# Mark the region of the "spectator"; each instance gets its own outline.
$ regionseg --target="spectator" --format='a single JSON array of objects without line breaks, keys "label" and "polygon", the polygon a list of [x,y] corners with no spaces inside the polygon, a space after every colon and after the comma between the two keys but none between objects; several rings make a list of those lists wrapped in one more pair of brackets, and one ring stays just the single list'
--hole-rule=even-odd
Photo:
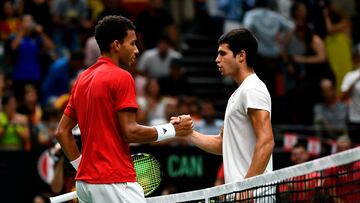
[{"label": "spectator", "polygon": [[193,20],[192,20],[190,25],[187,29],[185,33],[185,35],[189,35],[190,36],[194,35],[199,37],[203,37],[207,38],[208,37],[212,39],[217,39],[219,35],[223,34],[222,33],[222,29],[223,19],[221,18],[220,20],[215,17],[211,16],[208,5],[208,4],[212,2],[201,0],[194,0],[196,1],[192,1],[193,5],[194,13]]},{"label": "spectator", "polygon": [[247,8],[252,8],[255,1],[251,0],[220,0],[218,4],[219,4],[219,8],[225,13],[225,18],[223,32],[225,33],[233,29],[236,29],[241,27],[241,23],[243,19],[244,13],[245,13]]},{"label": "spectator", "polygon": [[60,111],[57,109],[49,107],[51,108],[45,108],[42,118],[42,120],[35,126],[38,132],[37,135],[36,139],[32,146],[34,147],[32,148],[41,147],[45,147],[47,148],[53,145],[55,140],[55,132],[58,122],[60,115]]},{"label": "spectator", "polygon": [[305,4],[308,11],[308,15],[309,15],[307,20],[312,26],[314,30],[314,33],[320,37],[322,39],[324,39],[327,33],[325,23],[323,12],[324,9],[327,5],[328,0],[316,0],[318,1],[310,0],[301,0],[299,1],[297,0],[297,2],[301,2]]},{"label": "spectator", "polygon": [[163,99],[165,104],[165,108],[164,111],[165,115],[164,118],[160,118],[151,120],[149,124],[150,125],[158,125],[163,124],[169,122],[171,117],[174,116],[179,115],[178,108],[178,100],[177,98],[167,97]]},{"label": "spectator", "polygon": [[92,36],[88,38],[85,43],[84,56],[84,65],[87,67],[89,67],[95,63],[99,57],[101,53],[98,45],[94,36]]},{"label": "spectator", "polygon": [[291,18],[291,8],[294,3],[294,0],[279,0],[275,1],[277,2],[277,10],[276,8],[277,12],[278,12],[283,16],[287,18]]},{"label": "spectator", "polygon": [[30,133],[27,119],[24,115],[20,114],[16,111],[17,107],[17,103],[16,98],[12,95],[5,95],[2,99],[3,110],[0,114],[0,149],[7,150],[30,150],[31,145],[30,140]]},{"label": "spectator", "polygon": [[[329,195],[333,198],[335,202],[360,202],[360,196],[356,192],[360,187],[360,160],[352,163],[330,168],[325,170],[323,177],[325,178],[324,183],[324,188],[329,190]],[[353,147],[350,139],[346,136],[342,136],[337,139],[337,152],[345,151]]]},{"label": "spectator", "polygon": [[[320,87],[320,82],[322,78],[327,78],[334,79],[333,74],[327,62],[325,48],[323,40],[319,36],[315,35],[307,25],[300,25],[295,28],[294,40],[290,40],[289,46],[290,60],[291,64],[298,73],[297,84],[294,89],[293,95],[291,95],[292,100],[290,102],[291,107],[294,111],[292,118],[295,123],[308,124],[313,124],[313,109],[315,104],[321,102]],[[300,98],[307,98],[299,105],[298,100]],[[292,43],[296,41],[299,43]]]},{"label": "spectator", "polygon": [[165,115],[165,111],[166,101],[160,94],[160,87],[158,81],[155,79],[149,79],[145,88],[145,95],[137,98],[137,102],[139,106],[139,108],[137,114],[137,118],[139,123],[144,124],[148,124],[153,120],[157,119],[166,120]]},{"label": "spectator", "polygon": [[292,21],[289,20],[274,11],[270,10],[270,2],[266,0],[256,0],[255,8],[246,12],[244,17],[243,22],[244,27],[248,29],[257,37],[259,45],[258,54],[258,58],[256,61],[256,65],[257,69],[256,72],[260,79],[266,84],[271,96],[275,96],[275,81],[276,75],[280,70],[281,58],[282,49],[287,40],[295,27]]},{"label": "spectator", "polygon": [[68,92],[69,88],[70,80],[76,77],[79,71],[84,68],[83,60],[84,62],[84,56],[83,52],[79,51],[80,52],[75,52],[71,54],[70,59],[66,57],[62,57],[56,60],[50,67],[47,75],[42,85],[42,92],[43,104],[45,105],[49,103],[49,99],[53,97],[58,97]]},{"label": "spectator", "polygon": [[338,100],[333,82],[329,79],[322,79],[320,83],[321,92],[324,99],[324,101],[315,105],[314,108],[314,123],[318,131],[317,135],[322,137],[335,139],[342,135],[347,134],[346,126],[347,114],[347,108],[346,104]]},{"label": "spectator", "polygon": [[352,148],[353,146],[352,147],[352,142],[350,138],[348,136],[344,135],[339,137],[338,137],[336,141],[336,151],[337,153],[340,152],[348,150]]},{"label": "spectator", "polygon": [[30,85],[26,85],[24,89],[25,89],[24,102],[20,104],[18,109],[19,113],[26,115],[28,117],[28,121],[29,121],[31,125],[35,125],[39,123],[41,121],[42,113],[42,109],[39,102],[39,96],[37,91],[34,86]]},{"label": "spectator", "polygon": [[351,38],[352,31],[351,30],[351,22],[349,18],[345,13],[346,12],[342,10],[334,4],[331,4],[330,7],[324,10],[324,15],[326,26],[328,33],[325,38],[325,42],[329,63],[335,75],[336,79],[336,91],[339,96],[340,93],[340,86],[345,74],[353,69],[352,57]]},{"label": "spectator", "polygon": [[200,106],[201,110],[201,119],[195,125],[195,130],[203,134],[210,135],[216,135],[221,129],[223,125],[223,120],[219,119],[216,118],[216,111],[213,102],[209,101],[205,101],[201,102]]},{"label": "spectator", "polygon": [[177,58],[177,59],[181,58],[181,54],[172,48],[170,38],[167,36],[162,36],[159,40],[157,44],[157,47],[147,50],[141,55],[138,64],[138,71],[143,74],[153,78],[157,78],[157,79],[161,77],[169,76],[170,70],[170,63],[172,59]]},{"label": "spectator", "polygon": [[291,150],[291,155],[290,159],[292,164],[295,165],[299,164],[304,163],[310,160],[310,156],[305,146],[302,143],[298,143],[294,145],[292,151]]},{"label": "spectator", "polygon": [[179,113],[182,114],[186,114],[191,115],[191,116],[195,123],[199,122],[201,118],[200,108],[199,103],[199,98],[195,96],[184,96],[180,98],[179,103]]},{"label": "spectator", "polygon": [[4,73],[0,71],[0,111],[4,110],[3,109],[1,104],[1,100],[4,95],[8,90],[7,79],[5,73]]},{"label": "spectator", "polygon": [[[279,186],[280,196],[280,200],[285,200],[291,202],[298,202],[296,201],[305,202],[309,202],[314,197],[317,192],[315,188],[321,186],[320,174],[317,172],[313,172],[311,173],[291,178],[286,180],[281,184]],[[290,158],[291,162],[295,165],[307,162],[310,158],[310,156],[306,149],[305,145],[300,143],[296,143],[293,147]]]},{"label": "spectator", "polygon": [[54,0],[52,5],[52,9],[53,13],[52,12],[54,27],[54,40],[58,46],[62,51],[63,47],[71,52],[75,51],[79,51],[81,47],[81,43],[80,34],[81,29],[88,29],[91,25],[87,19],[87,0],[75,0],[77,1],[69,0]]},{"label": "spectator", "polygon": [[161,95],[173,96],[182,95],[191,95],[191,88],[190,88],[185,75],[181,60],[177,58],[175,58],[171,60],[170,65],[170,72],[168,76],[160,77],[159,80],[159,84],[161,88]]},{"label": "spectator", "polygon": [[[165,107],[164,111],[165,115],[163,118],[159,118],[153,119],[149,121],[149,125],[153,126],[155,125],[159,125],[170,122],[170,118],[173,116],[180,115],[179,112],[178,106],[179,104],[178,98],[174,97],[166,97],[162,99],[162,103],[166,104],[165,105]],[[169,145],[173,146],[178,145],[188,145],[188,143],[186,140],[182,139],[174,139],[170,140],[166,140],[159,142],[150,143],[152,146]]]},{"label": "spectator", "polygon": [[149,0],[149,8],[139,13],[136,19],[136,26],[138,30],[139,34],[139,41],[142,42],[145,49],[150,49],[155,48],[162,35],[168,35],[171,43],[177,43],[177,32],[173,18],[171,14],[165,9],[163,0]]},{"label": "spectator", "polygon": [[355,144],[359,144],[360,142],[360,81],[360,66],[354,70],[347,73],[346,74],[342,82],[341,89],[342,93],[341,98],[344,101],[348,103],[349,108],[349,112],[347,120],[348,120],[348,133],[350,138]]},{"label": "spectator", "polygon": [[53,36],[52,17],[50,11],[50,4],[51,0],[20,0],[18,1],[22,2],[23,8],[23,13],[32,15],[35,21],[44,28],[44,33],[45,33],[49,36]]},{"label": "spectator", "polygon": [[41,68],[39,59],[39,55],[43,48],[50,50],[54,48],[54,45],[52,41],[43,31],[43,27],[36,24],[31,15],[24,15],[22,18],[20,31],[14,36],[12,37],[11,46],[13,52],[14,58],[13,81],[13,86],[14,92],[16,97],[21,99],[23,95],[24,91],[24,86],[27,84],[31,84],[35,86],[38,91],[40,86],[41,80]]},{"label": "spectator", "polygon": [[11,0],[7,0],[3,2],[2,6],[3,14],[4,16],[1,17],[0,24],[0,41],[4,40],[4,41],[8,39],[8,37],[16,33],[20,30],[21,24],[21,19],[17,16],[17,12],[16,8],[14,4]]}]

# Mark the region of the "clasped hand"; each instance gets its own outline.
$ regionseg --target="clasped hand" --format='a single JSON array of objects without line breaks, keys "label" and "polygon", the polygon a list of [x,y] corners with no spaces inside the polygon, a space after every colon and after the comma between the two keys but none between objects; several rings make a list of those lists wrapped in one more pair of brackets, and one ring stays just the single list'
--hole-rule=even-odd
[{"label": "clasped hand", "polygon": [[170,122],[170,123],[174,125],[176,132],[176,136],[181,137],[183,137],[188,135],[191,133],[192,133],[194,126],[194,122],[190,115],[180,115],[182,116],[175,117],[171,117]]}]

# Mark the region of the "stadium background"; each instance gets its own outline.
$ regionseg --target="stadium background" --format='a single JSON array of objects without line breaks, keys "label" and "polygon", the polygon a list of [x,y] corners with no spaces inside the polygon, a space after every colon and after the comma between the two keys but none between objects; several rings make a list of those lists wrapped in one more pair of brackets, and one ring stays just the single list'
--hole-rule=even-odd
[{"label": "stadium background", "polygon": [[[1,2],[0,47],[0,71],[1,97],[15,95],[17,102],[16,112],[26,116],[30,136],[21,142],[21,147],[9,150],[2,142],[0,149],[0,193],[5,202],[31,202],[36,194],[55,195],[70,191],[74,172],[67,161],[59,162],[63,156],[60,152],[54,149],[54,138],[51,134],[68,97],[68,91],[72,81],[81,70],[91,64],[96,58],[96,51],[92,51],[91,38],[97,20],[106,14],[120,14],[131,18],[139,30],[139,59],[147,51],[162,46],[156,43],[160,40],[177,52],[172,57],[180,60],[170,60],[164,65],[167,70],[163,75],[154,74],[146,65],[141,69],[135,66],[129,69],[136,80],[140,109],[139,122],[145,124],[154,124],[166,120],[168,115],[190,113],[199,123],[209,119],[218,119],[221,123],[227,99],[237,87],[232,81],[221,76],[216,67],[217,39],[223,32],[223,26],[227,20],[241,22],[246,12],[253,10],[255,1],[231,1],[238,7],[232,7],[221,10],[216,0],[121,0],[5,0]],[[336,140],[347,132],[358,129],[347,126],[335,131],[316,122],[313,110],[314,105],[325,101],[320,97],[309,104],[309,94],[296,94],[296,88],[286,79],[288,68],[286,61],[281,57],[274,80],[272,120],[276,143],[274,154],[274,169],[279,169],[291,165],[290,156],[293,144],[302,142],[313,159],[336,152]],[[164,180],[154,195],[194,190],[214,186],[222,157],[211,155],[185,143],[164,143],[160,144],[131,145],[132,152],[149,152],[159,159],[164,171]],[[33,27],[35,38],[49,37],[51,43],[47,44],[43,38],[36,56],[40,70],[39,77],[33,75],[35,69],[29,68],[28,72],[13,73],[18,64],[23,62],[18,50],[12,44],[23,28],[22,22],[27,15],[32,15],[35,25],[41,25],[42,29]],[[288,21],[295,21],[290,16],[290,6],[295,2],[302,2],[308,7],[308,17],[306,21],[325,43],[326,39],[330,34],[315,14],[322,16],[323,7],[305,0],[268,0],[269,9],[287,17]],[[331,3],[336,3],[344,15],[338,14],[337,18],[344,18],[351,22],[350,44],[353,70],[358,67],[359,57],[359,2],[354,0],[333,1],[324,1],[324,7],[330,7]],[[56,166],[63,162],[64,184],[55,189],[51,186]],[[151,111],[150,105],[156,105],[161,112]],[[50,73],[54,66],[63,71]],[[310,87],[319,91],[315,95],[321,95],[320,87]],[[232,15],[231,8],[242,11]],[[65,76],[58,81],[54,74]],[[4,113],[6,103],[2,102],[1,109]],[[149,91],[159,88],[159,92]],[[5,124],[0,120],[3,129]],[[77,4],[73,7],[65,5]],[[25,79],[17,76],[24,75]],[[337,98],[341,98],[338,91]],[[340,85],[338,80],[336,86]]]}]

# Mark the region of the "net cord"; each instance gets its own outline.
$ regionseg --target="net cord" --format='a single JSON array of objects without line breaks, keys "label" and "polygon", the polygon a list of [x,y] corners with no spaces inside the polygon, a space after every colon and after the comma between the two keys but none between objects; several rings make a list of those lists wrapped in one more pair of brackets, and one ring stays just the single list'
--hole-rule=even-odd
[{"label": "net cord", "polygon": [[194,200],[205,199],[205,203],[209,201],[209,198],[244,190],[263,185],[266,183],[273,183],[277,181],[281,181],[289,178],[304,175],[315,171],[319,171],[324,169],[342,165],[350,163],[355,161],[360,160],[360,146],[346,151],[341,152],[304,163],[292,166],[278,170],[268,173],[246,179],[243,181],[231,183],[204,189],[187,192],[180,193],[161,196],[151,197],[146,199],[148,203],[161,203],[184,202]]}]

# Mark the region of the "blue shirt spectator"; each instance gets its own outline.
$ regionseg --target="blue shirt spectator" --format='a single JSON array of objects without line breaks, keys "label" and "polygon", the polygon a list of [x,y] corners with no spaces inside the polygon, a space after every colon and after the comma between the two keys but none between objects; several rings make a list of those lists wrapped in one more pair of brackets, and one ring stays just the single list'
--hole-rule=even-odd
[{"label": "blue shirt spectator", "polygon": [[245,13],[243,23],[244,27],[245,27],[252,31],[255,36],[257,37],[259,45],[258,53],[263,56],[270,57],[278,57],[280,54],[280,49],[279,42],[278,38],[280,34],[285,35],[283,34],[289,33],[293,30],[295,26],[293,22],[287,19],[283,16],[267,8],[263,7],[259,7],[249,11]]},{"label": "blue shirt spectator", "polygon": [[[40,64],[38,58],[39,53],[41,49],[42,43],[42,41],[40,37],[24,36],[19,44],[19,46],[17,50],[17,59],[15,64],[14,65],[13,76],[13,80],[16,81],[20,80],[33,81],[39,81],[41,78]],[[15,35],[14,38],[12,39],[15,39]]]},{"label": "blue shirt spectator", "polygon": [[63,57],[56,60],[50,67],[47,75],[42,85],[42,96],[43,100],[42,101],[43,105],[46,105],[51,97],[57,97],[66,93],[69,92],[69,88],[71,79],[77,76],[79,70],[84,68],[83,60],[84,56],[83,52],[76,52],[71,55],[70,59],[67,57]]},{"label": "blue shirt spectator", "polygon": [[57,59],[50,67],[47,75],[43,83],[42,88],[42,93],[44,105],[52,96],[59,96],[67,92],[68,92],[69,86],[69,60],[66,56],[61,58]]}]

